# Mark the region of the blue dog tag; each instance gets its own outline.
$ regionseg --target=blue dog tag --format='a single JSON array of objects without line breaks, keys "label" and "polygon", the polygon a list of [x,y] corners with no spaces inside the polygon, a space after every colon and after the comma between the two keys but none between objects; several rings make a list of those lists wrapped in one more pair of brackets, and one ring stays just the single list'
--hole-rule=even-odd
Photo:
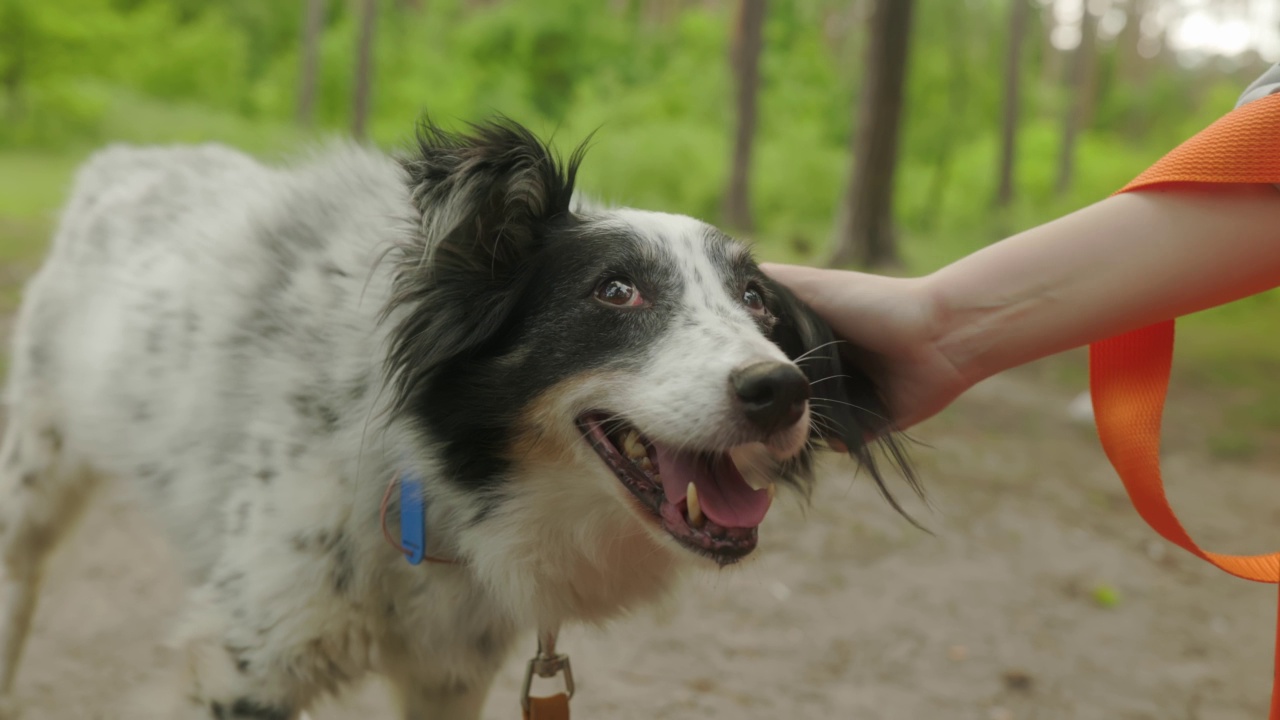
[{"label": "blue dog tag", "polygon": [[419,564],[424,560],[426,541],[426,529],[425,506],[420,485],[416,480],[408,479],[402,476],[400,483],[400,510],[401,544],[407,552],[408,562],[413,565]]}]

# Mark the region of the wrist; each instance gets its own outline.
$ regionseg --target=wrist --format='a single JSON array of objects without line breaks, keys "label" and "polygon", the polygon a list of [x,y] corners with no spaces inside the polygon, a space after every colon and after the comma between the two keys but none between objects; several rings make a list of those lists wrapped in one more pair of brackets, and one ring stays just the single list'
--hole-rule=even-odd
[{"label": "wrist", "polygon": [[953,268],[944,268],[920,279],[921,302],[930,317],[930,343],[934,351],[952,370],[964,388],[970,387],[1008,368],[1010,364],[1000,353],[1009,344],[1001,340],[1002,334],[1018,324],[1019,319],[1031,314],[1038,303],[1039,294],[1034,292],[1013,294],[974,292],[971,278]]}]

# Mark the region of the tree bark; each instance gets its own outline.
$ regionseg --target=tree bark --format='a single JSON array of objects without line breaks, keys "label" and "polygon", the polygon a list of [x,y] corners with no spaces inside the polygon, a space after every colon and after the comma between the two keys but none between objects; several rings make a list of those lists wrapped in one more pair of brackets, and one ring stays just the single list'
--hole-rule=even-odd
[{"label": "tree bark", "polygon": [[913,4],[913,0],[875,0],[870,16],[865,69],[853,145],[853,171],[846,200],[847,206],[837,231],[831,263],[838,266],[857,264],[872,268],[896,266],[900,263],[892,217],[895,178]]},{"label": "tree bark", "polygon": [[305,15],[300,59],[298,101],[296,119],[298,125],[309,126],[313,124],[318,71],[320,38],[324,25],[326,0],[305,0]]},{"label": "tree bark", "polygon": [[27,82],[28,37],[29,19],[21,5],[14,3],[0,6],[0,41],[7,49],[8,61],[0,72],[0,82],[3,86],[6,103],[6,121],[15,122],[23,118],[25,111],[25,89]]},{"label": "tree bark", "polygon": [[367,126],[373,69],[373,56],[374,34],[377,16],[377,0],[362,0],[354,87],[354,107],[352,133],[356,139],[365,139],[367,132]]},{"label": "tree bark", "polygon": [[1126,22],[1117,39],[1117,75],[1122,81],[1139,85],[1144,78],[1140,77],[1144,63],[1139,51],[1141,37],[1141,23],[1146,14],[1146,3],[1142,0],[1127,0],[1124,6]]},{"label": "tree bark", "polygon": [[730,227],[748,232],[754,229],[750,201],[751,158],[756,125],[759,78],[759,61],[763,45],[763,30],[766,0],[740,0],[739,10],[731,55],[731,63],[736,81],[736,115],[737,123],[731,161],[730,177],[724,204],[725,223]]},{"label": "tree bark", "polygon": [[1054,45],[1051,38],[1052,32],[1056,24],[1054,17],[1053,6],[1049,5],[1038,12],[1039,20],[1039,29],[1036,35],[1037,41],[1042,49],[1042,56],[1040,62],[1040,84],[1044,86],[1055,86],[1063,82],[1064,70],[1064,57],[1065,53]]},{"label": "tree bark", "polygon": [[1028,0],[1011,0],[1008,35],[1008,45],[1005,61],[1004,84],[1004,103],[1002,120],[998,186],[996,201],[998,207],[1008,207],[1012,202],[1015,192],[1014,184],[1021,95],[1022,50],[1028,15]]},{"label": "tree bark", "polygon": [[[972,33],[969,11],[961,2],[949,5],[950,15],[946,18],[949,27],[948,52],[951,67],[947,93],[947,111],[955,117],[961,117],[969,100],[972,73],[968,47]],[[936,227],[951,182],[955,156],[961,130],[951,129],[942,135],[942,142],[938,150],[922,207],[915,213],[921,230],[929,231]]]},{"label": "tree bark", "polygon": [[1062,140],[1056,190],[1059,195],[1065,195],[1070,189],[1074,180],[1075,156],[1078,136],[1086,122],[1085,114],[1089,105],[1087,96],[1093,86],[1089,76],[1090,70],[1093,66],[1097,31],[1097,18],[1089,12],[1085,2],[1081,25],[1081,40],[1072,57],[1069,84],[1069,97],[1064,115]]}]

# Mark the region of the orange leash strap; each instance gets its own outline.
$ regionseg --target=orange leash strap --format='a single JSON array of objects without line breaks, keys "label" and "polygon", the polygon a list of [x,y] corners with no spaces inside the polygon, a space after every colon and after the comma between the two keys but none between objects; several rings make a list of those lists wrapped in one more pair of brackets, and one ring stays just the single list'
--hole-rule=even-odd
[{"label": "orange leash strap", "polygon": [[552,696],[531,698],[529,706],[524,712],[524,720],[569,720],[569,696],[563,692]]},{"label": "orange leash strap", "polygon": [[[1140,516],[1164,538],[1234,576],[1258,582],[1280,584],[1280,553],[1246,556],[1215,553],[1201,549],[1186,532],[1172,510],[1164,492],[1159,463],[1161,417],[1170,376],[1175,321],[1169,320],[1090,345],[1091,394],[1101,443]],[[1168,154],[1118,192],[1128,192],[1173,183],[1280,184],[1280,93],[1240,106]],[[1278,611],[1276,661],[1269,719],[1280,720],[1280,615]]]}]

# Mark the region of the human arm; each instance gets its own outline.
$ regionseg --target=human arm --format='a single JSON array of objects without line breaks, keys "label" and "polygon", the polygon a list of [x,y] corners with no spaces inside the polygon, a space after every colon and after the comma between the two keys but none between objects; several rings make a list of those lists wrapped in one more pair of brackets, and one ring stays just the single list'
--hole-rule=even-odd
[{"label": "human arm", "polygon": [[1265,185],[1198,185],[1117,195],[994,244],[922,278],[902,279],[793,266],[765,265],[765,271],[792,289],[830,323],[838,334],[882,355],[887,362],[887,400],[899,426],[905,428],[935,414],[972,385],[1005,369],[1149,324],[1234,300],[1280,284],[1280,193]]}]

